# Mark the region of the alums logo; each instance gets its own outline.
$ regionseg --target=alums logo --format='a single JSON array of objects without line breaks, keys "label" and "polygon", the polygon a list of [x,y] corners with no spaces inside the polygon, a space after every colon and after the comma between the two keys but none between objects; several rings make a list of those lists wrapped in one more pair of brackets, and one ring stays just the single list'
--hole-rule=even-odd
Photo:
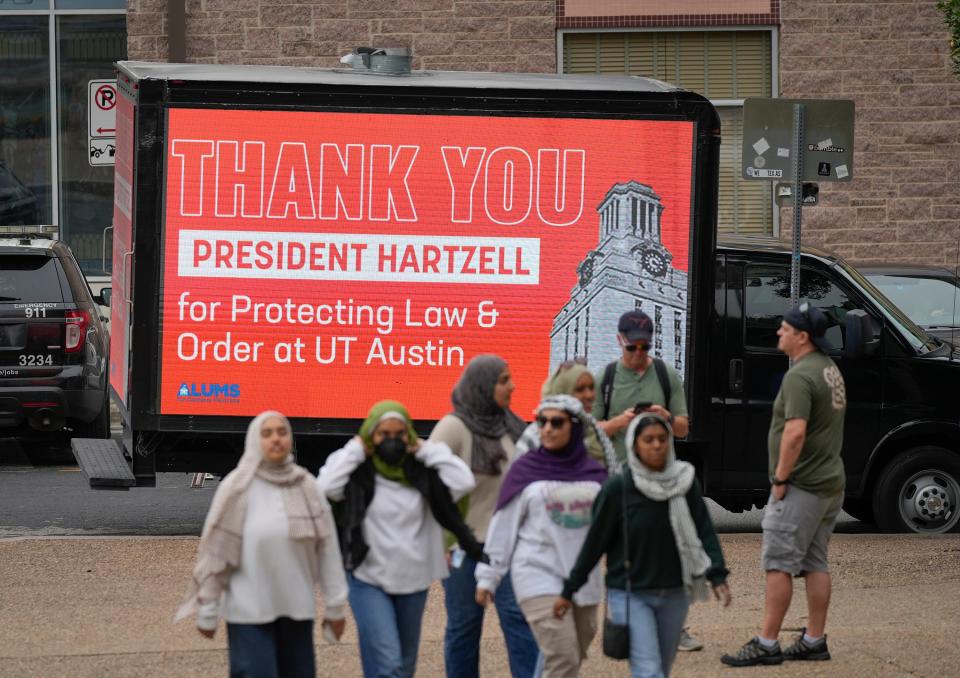
[{"label": "alums logo", "polygon": [[182,401],[239,403],[240,399],[240,384],[230,383],[213,384],[209,383],[182,383],[178,389],[177,398]]}]

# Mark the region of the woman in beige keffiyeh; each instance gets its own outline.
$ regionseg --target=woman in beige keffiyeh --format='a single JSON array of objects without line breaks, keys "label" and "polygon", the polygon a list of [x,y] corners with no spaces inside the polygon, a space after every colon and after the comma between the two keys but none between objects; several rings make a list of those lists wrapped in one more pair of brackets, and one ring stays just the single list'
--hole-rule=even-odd
[{"label": "woman in beige keffiyeh", "polygon": [[227,622],[231,671],[271,672],[267,665],[272,664],[281,675],[313,674],[313,621],[315,614],[314,584],[319,583],[325,602],[324,624],[338,639],[343,630],[347,587],[331,513],[326,498],[317,490],[314,476],[294,462],[292,431],[288,420],[280,412],[266,411],[254,418],[247,430],[244,453],[236,469],[226,476],[218,487],[201,534],[196,565],[187,595],[176,615],[177,621],[196,612],[198,629],[204,636],[213,637],[220,616]]}]

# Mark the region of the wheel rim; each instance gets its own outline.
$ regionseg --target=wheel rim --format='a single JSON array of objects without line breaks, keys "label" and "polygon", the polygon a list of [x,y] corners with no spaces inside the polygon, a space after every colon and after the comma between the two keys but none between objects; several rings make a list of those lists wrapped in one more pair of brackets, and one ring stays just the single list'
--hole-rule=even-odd
[{"label": "wheel rim", "polygon": [[902,484],[899,494],[899,505],[901,517],[907,526],[916,532],[927,533],[939,533],[949,531],[957,522],[960,516],[960,484],[951,474],[933,469],[928,469],[913,474]]}]

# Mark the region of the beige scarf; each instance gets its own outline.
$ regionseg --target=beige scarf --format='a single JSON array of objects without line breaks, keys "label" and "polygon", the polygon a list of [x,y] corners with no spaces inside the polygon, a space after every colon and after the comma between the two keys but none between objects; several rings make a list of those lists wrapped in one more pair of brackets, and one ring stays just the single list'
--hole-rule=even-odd
[{"label": "beige scarf", "polygon": [[205,521],[200,540],[197,559],[188,591],[175,617],[175,621],[194,614],[200,605],[209,602],[203,595],[208,580],[238,568],[241,560],[243,529],[246,511],[247,491],[255,476],[280,487],[291,539],[313,539],[317,545],[329,536],[325,524],[325,506],[316,487],[315,478],[305,469],[296,464],[291,453],[281,464],[272,464],[264,459],[261,438],[262,425],[269,417],[281,418],[289,426],[289,422],[280,412],[266,411],[254,418],[247,429],[244,452],[235,470],[224,478],[217,489]]},{"label": "beige scarf", "polygon": [[[686,500],[686,495],[695,479],[695,468],[690,464],[676,459],[672,430],[668,422],[657,414],[644,413],[632,419],[626,434],[626,442],[628,466],[635,486],[640,492],[651,500],[668,502],[669,520],[680,559],[683,583],[691,603],[707,600],[709,596],[706,574],[712,564],[703,547]],[[639,432],[641,423],[648,423],[651,419],[663,425],[669,433],[669,452],[663,471],[652,471],[641,462],[634,450],[634,442]]]}]

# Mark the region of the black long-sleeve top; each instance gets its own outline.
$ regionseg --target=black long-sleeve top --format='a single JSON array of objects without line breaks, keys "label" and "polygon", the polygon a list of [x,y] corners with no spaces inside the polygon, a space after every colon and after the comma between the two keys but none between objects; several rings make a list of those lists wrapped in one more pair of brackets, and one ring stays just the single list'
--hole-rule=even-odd
[{"label": "black long-sleeve top", "polygon": [[[683,586],[680,558],[669,520],[669,502],[649,499],[635,488],[631,474],[627,472],[611,477],[604,485],[592,506],[592,523],[577,560],[563,588],[562,596],[569,600],[584,583],[602,556],[607,555],[606,585],[608,589],[626,590],[623,529],[623,486],[626,482],[627,528],[631,559],[631,590],[642,590],[678,588]],[[695,480],[685,496],[701,542],[712,563],[705,576],[714,586],[724,583],[728,574],[719,542],[697,481]]]}]

